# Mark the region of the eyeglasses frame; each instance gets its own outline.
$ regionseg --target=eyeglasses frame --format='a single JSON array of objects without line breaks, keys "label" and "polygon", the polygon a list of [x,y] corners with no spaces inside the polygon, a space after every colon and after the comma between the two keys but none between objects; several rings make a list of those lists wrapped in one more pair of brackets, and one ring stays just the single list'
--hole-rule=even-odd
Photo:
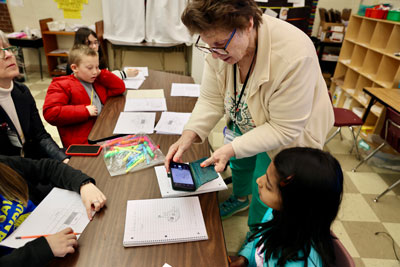
[{"label": "eyeglasses frame", "polygon": [[5,59],[6,57],[5,51],[6,53],[6,51],[10,51],[12,55],[13,53],[14,57],[18,51],[18,47],[16,46],[9,46],[5,48],[0,48],[1,51],[4,51],[4,57],[1,56],[1,52],[0,55],[0,59]]},{"label": "eyeglasses frame", "polygon": [[[198,44],[198,43],[200,39],[200,34],[195,44],[195,47],[201,51],[207,53],[215,53],[221,55],[227,55],[230,53],[226,50],[227,48],[234,36],[236,32],[236,27],[232,32],[227,42],[223,48],[211,47],[212,48],[199,45]],[[217,50],[221,50],[225,52],[223,53],[219,53],[221,52]]]}]

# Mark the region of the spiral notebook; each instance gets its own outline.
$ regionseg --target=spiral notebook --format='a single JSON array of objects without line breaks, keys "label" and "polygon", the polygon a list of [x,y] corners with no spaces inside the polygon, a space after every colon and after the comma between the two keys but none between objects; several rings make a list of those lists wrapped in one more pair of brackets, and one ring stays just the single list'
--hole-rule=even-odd
[{"label": "spiral notebook", "polygon": [[125,247],[136,246],[142,246],[186,242],[207,240],[208,237],[198,196],[194,197],[159,199],[133,200],[127,201],[127,209],[123,244]]}]

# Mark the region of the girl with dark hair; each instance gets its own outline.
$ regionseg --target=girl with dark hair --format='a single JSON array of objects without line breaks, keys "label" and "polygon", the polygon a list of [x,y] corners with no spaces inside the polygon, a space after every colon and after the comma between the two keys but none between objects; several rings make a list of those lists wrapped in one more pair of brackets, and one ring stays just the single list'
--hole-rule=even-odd
[{"label": "girl with dark hair", "polygon": [[261,223],[255,225],[257,230],[250,236],[239,254],[239,258],[230,265],[233,266],[285,266],[289,267],[306,266],[334,266],[335,260],[333,242],[330,227],[336,216],[342,199],[343,181],[343,175],[340,165],[336,159],[328,153],[317,149],[309,148],[290,148],[280,152],[270,164],[265,175],[257,179],[260,200],[271,208],[266,213]]},{"label": "girl with dark hair", "polygon": [[[108,67],[105,56],[104,57],[104,52],[101,46],[96,33],[91,29],[86,27],[82,27],[77,30],[74,41],[74,46],[79,45],[86,45],[97,52],[99,56],[99,69],[108,69]],[[138,73],[138,69],[128,69],[127,71],[121,70],[115,70],[111,72],[121,79],[124,79],[130,77],[135,77]],[[72,70],[69,62],[67,65],[67,75],[72,74]]]},{"label": "girl with dark hair", "polygon": [[[35,208],[35,206],[29,198],[31,188],[39,183],[47,184],[51,183],[58,187],[66,189],[80,193],[83,204],[86,209],[88,218],[92,220],[92,210],[98,211],[105,205],[106,199],[104,195],[95,185],[95,180],[78,170],[76,170],[66,164],[49,159],[42,159],[38,161],[17,157],[0,156],[0,241],[4,240],[18,227],[19,227]],[[67,228],[59,232],[45,237],[40,237],[26,244],[22,247],[14,250],[4,247],[0,247],[0,266],[46,266],[55,257],[63,257],[69,253],[74,253],[78,244],[77,239],[71,228]]]}]

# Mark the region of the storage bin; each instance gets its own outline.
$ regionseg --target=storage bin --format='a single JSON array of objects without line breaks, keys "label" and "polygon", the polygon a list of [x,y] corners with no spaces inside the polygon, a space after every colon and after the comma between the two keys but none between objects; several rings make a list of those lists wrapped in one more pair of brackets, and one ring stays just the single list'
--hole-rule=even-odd
[{"label": "storage bin", "polygon": [[371,8],[367,8],[365,16],[368,17],[379,19],[386,19],[388,12],[388,10],[377,9]]},{"label": "storage bin", "polygon": [[390,10],[387,15],[387,20],[396,21],[400,21],[400,11],[394,10]]}]

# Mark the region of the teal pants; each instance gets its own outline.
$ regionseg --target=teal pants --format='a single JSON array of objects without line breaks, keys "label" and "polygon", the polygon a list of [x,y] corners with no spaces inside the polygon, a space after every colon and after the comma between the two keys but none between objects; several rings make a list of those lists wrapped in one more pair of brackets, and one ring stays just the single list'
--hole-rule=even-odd
[{"label": "teal pants", "polygon": [[[246,158],[237,159],[233,156],[230,160],[230,166],[232,173],[233,194],[237,197],[244,197],[252,194],[252,200],[250,204],[248,220],[248,225],[250,226],[256,223],[261,223],[262,219],[266,212],[269,207],[262,202],[259,197],[258,190],[258,186],[256,182],[256,179],[265,174],[266,171],[271,161],[271,160],[265,151],[254,156]],[[236,126],[236,132],[241,133]]]}]

